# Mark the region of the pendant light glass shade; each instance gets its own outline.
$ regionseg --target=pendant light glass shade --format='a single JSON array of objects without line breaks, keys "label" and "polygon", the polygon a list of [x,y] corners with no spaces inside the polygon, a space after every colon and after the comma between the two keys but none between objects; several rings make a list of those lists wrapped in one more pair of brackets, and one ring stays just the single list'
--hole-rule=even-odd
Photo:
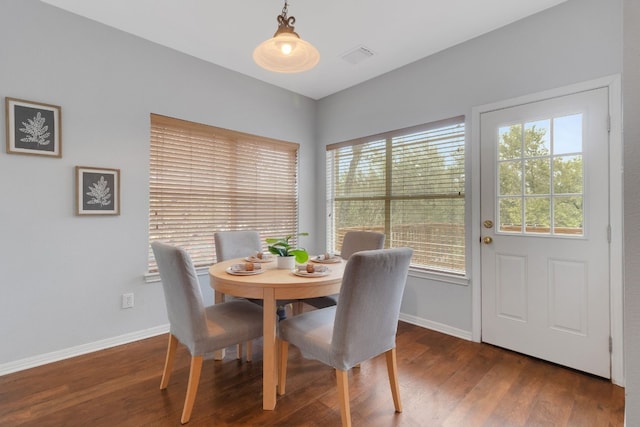
[{"label": "pendant light glass shade", "polygon": [[256,47],[253,53],[253,59],[261,67],[270,71],[285,73],[295,73],[309,70],[315,66],[319,61],[320,56],[318,50],[311,44],[301,39],[294,29],[293,24],[296,22],[294,17],[287,17],[287,1],[281,14],[277,18],[279,25],[278,29],[272,38],[265,41]]}]

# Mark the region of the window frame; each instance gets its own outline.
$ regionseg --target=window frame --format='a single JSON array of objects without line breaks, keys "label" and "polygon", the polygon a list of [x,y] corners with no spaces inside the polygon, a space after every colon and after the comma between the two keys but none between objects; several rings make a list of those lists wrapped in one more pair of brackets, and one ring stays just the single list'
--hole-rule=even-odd
[{"label": "window frame", "polygon": [[201,271],[217,261],[215,253],[214,232],[219,231],[252,229],[259,232],[265,250],[265,238],[297,235],[299,226],[299,203],[298,190],[299,168],[299,144],[240,132],[151,113],[150,117],[149,222],[147,281],[155,281],[157,269],[150,244],[157,239],[183,247],[191,256],[197,270]]},{"label": "window frame", "polygon": [[[424,196],[413,198],[418,199],[436,199],[457,198],[462,200],[462,212],[458,212],[458,227],[462,227],[461,238],[462,248],[458,257],[462,258],[463,267],[457,270],[449,269],[441,269],[425,264],[419,264],[412,262],[411,268],[413,275],[420,277],[427,277],[458,284],[468,284],[467,273],[469,268],[468,255],[469,248],[468,241],[469,228],[467,219],[470,206],[467,199],[468,177],[467,167],[469,160],[467,143],[468,137],[464,115],[369,136],[327,145],[326,170],[327,192],[327,221],[326,234],[327,246],[329,250],[335,250],[339,248],[339,234],[336,230],[336,210],[335,205],[336,201],[354,201],[368,199],[356,195],[351,197],[337,197],[334,185],[335,176],[334,165],[334,151],[342,148],[366,144],[386,140],[385,183],[385,210],[384,230],[375,229],[375,231],[383,231],[387,236],[386,247],[393,246],[393,241],[389,238],[393,213],[390,208],[391,201],[412,198],[390,194],[389,172],[393,147],[392,140],[420,133],[426,133],[458,125],[462,134],[451,139],[457,139],[457,145],[459,149],[463,150],[461,162],[463,170],[462,175],[464,181],[456,195]],[[374,230],[369,226],[357,226],[363,230]],[[367,200],[380,199],[378,195]]]}]

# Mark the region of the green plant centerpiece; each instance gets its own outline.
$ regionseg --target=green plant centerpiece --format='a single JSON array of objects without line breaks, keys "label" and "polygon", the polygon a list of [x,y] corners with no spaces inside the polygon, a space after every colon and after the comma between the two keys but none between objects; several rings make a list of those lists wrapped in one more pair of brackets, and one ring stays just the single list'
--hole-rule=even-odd
[{"label": "green plant centerpiece", "polygon": [[[305,263],[309,257],[308,252],[304,248],[292,246],[289,239],[293,239],[293,235],[289,235],[281,238],[267,238],[266,241],[268,245],[268,249],[270,253],[281,257],[294,257],[296,262],[300,264]],[[309,236],[308,232],[298,233],[298,236]]]}]

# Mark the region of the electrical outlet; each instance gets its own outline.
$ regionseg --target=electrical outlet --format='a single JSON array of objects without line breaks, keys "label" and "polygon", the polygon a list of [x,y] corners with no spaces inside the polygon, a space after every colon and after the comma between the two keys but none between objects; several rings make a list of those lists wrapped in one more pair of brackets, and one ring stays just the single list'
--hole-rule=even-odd
[{"label": "electrical outlet", "polygon": [[133,308],[134,306],[134,294],[132,293],[125,293],[127,294],[122,294],[122,303],[121,305],[123,309],[129,308]]}]

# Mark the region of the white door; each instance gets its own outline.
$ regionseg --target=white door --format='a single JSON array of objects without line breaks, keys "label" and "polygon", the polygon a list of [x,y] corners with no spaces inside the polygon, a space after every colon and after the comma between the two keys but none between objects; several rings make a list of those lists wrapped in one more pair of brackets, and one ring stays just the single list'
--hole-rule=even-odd
[{"label": "white door", "polygon": [[480,117],[481,155],[481,199],[482,341],[604,377],[610,378],[609,225],[608,154],[608,88],[602,88],[484,113]]}]

